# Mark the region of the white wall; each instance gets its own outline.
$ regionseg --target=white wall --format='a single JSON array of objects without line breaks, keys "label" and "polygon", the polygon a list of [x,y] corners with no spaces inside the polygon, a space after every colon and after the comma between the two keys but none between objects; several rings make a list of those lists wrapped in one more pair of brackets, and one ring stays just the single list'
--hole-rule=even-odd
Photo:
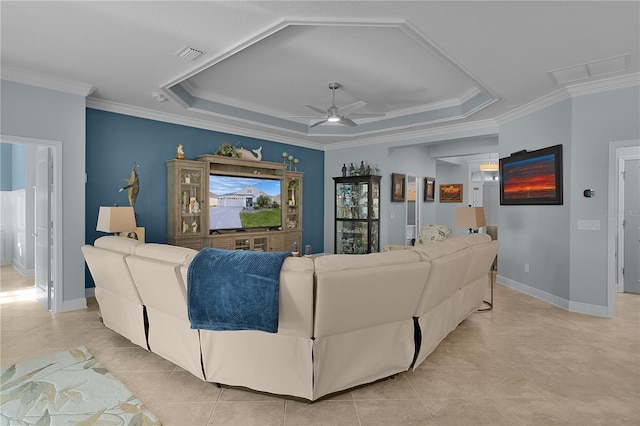
[{"label": "white wall", "polygon": [[[35,240],[33,236],[35,229],[35,198],[34,194],[35,174],[33,167],[35,163],[35,146],[19,146],[11,144],[7,144],[12,153],[9,164],[3,163],[12,169],[13,180],[19,180],[18,189],[0,191],[2,205],[0,214],[1,220],[0,227],[2,233],[0,238],[2,265],[13,265],[22,275],[30,276],[35,274]],[[16,188],[14,181],[11,187]]]},{"label": "white wall", "polygon": [[[572,163],[569,195],[571,206],[570,221],[571,225],[570,248],[570,300],[575,303],[602,306],[606,306],[607,296],[607,239],[608,151],[610,142],[624,140],[637,140],[640,136],[640,88],[636,87],[589,95],[580,96],[573,98],[572,119]],[[601,230],[595,231],[580,230],[577,225],[579,220],[594,220],[599,222]],[[588,188],[595,190],[594,198],[584,198],[583,191]]]},{"label": "white wall", "polygon": [[62,311],[86,307],[84,283],[84,261],[79,248],[84,244],[85,200],[85,119],[86,115],[85,96],[73,94],[1,80],[1,105],[0,126],[4,135],[10,135],[19,137],[61,141],[62,171],[62,229],[53,231],[61,241],[62,270],[60,282],[56,282],[58,292],[56,297],[61,297],[62,305],[55,308]]},{"label": "white wall", "polygon": [[[570,212],[570,196],[571,160],[571,100],[568,99],[501,126],[499,140],[500,158],[507,157],[512,153],[525,149],[530,151],[558,144],[563,144],[564,196],[564,205],[533,205],[499,206],[499,216],[500,250],[499,249],[500,275],[516,282],[564,300],[569,300]],[[525,272],[525,264],[529,264],[529,272]]]},{"label": "white wall", "polygon": [[[503,283],[570,310],[601,316],[607,316],[607,215],[608,149],[610,141],[638,139],[640,135],[640,88],[635,86],[604,92],[575,96],[500,126],[500,157],[522,149],[532,150],[563,143],[564,193],[564,206],[500,206],[500,268],[499,273]],[[595,230],[578,229],[578,222],[583,220],[596,221],[601,229]],[[582,194],[587,187],[596,191],[595,198],[585,198]],[[524,272],[524,263],[529,263],[529,272]]]},{"label": "white wall", "polygon": [[[468,171],[468,167],[466,164],[462,165],[458,165],[438,163],[436,167],[436,219],[434,223],[446,225],[452,230],[452,235],[463,235],[468,233],[468,228],[455,228],[455,214],[457,208],[465,206],[469,204]],[[458,183],[463,184],[463,203],[441,203],[439,200],[439,191],[440,185],[447,184],[455,184]]]},{"label": "white wall", "polygon": [[0,263],[2,266],[11,265],[13,262],[13,253],[15,228],[13,214],[16,195],[16,191],[0,191]]}]

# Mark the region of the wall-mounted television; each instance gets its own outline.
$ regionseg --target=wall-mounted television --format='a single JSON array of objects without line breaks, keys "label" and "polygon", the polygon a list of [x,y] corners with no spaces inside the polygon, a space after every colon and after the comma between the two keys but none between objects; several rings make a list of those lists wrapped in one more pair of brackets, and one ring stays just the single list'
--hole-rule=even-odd
[{"label": "wall-mounted television", "polygon": [[562,146],[561,144],[553,146],[533,151],[524,151],[513,154],[509,157],[501,158],[499,162],[500,176],[500,205],[563,205]]},{"label": "wall-mounted television", "polygon": [[246,177],[211,174],[209,178],[209,223],[210,233],[237,230],[280,229],[282,225],[281,197],[282,183],[281,179],[276,177]]}]

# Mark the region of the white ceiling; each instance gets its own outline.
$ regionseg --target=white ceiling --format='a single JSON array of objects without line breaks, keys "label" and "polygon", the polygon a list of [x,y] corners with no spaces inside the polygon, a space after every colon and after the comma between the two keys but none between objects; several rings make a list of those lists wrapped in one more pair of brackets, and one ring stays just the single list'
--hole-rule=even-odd
[{"label": "white ceiling", "polygon": [[[453,126],[493,120],[571,84],[628,76],[637,78],[640,59],[640,2],[584,1],[555,2],[421,1],[293,1],[22,2],[1,1],[1,48],[2,79],[36,81],[33,75],[93,86],[88,106],[186,123],[213,129],[323,149],[370,140],[391,140],[418,136],[440,126]],[[338,108],[362,100],[368,104],[357,113],[384,113],[384,117],[360,119],[356,128],[331,123],[309,128],[317,120],[288,117],[315,114],[305,103],[326,109],[332,104],[328,83],[336,81],[344,86],[335,93]],[[174,55],[185,46],[206,52],[192,62]],[[167,102],[158,103],[151,93],[165,95]]]}]

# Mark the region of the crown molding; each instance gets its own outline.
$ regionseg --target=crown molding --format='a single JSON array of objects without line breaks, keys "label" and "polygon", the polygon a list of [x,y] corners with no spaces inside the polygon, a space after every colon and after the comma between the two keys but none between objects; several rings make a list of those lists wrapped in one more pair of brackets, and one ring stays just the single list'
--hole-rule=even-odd
[{"label": "crown molding", "polygon": [[596,81],[580,83],[561,88],[551,93],[497,117],[496,120],[500,126],[514,120],[525,116],[542,109],[564,100],[579,96],[604,92],[624,88],[636,86],[640,86],[640,73],[635,73],[602,79]]},{"label": "crown molding", "polygon": [[562,101],[571,98],[571,96],[565,88],[561,88],[551,93],[519,107],[513,110],[501,115],[496,118],[496,122],[500,125],[502,125],[535,112]]},{"label": "crown molding", "polygon": [[[473,133],[476,135],[484,134],[482,135],[498,133],[498,125],[494,119],[487,119],[467,123],[463,123],[437,127],[376,137],[372,137],[355,141],[350,141],[338,143],[324,147],[325,151],[348,148],[363,147],[384,143],[397,142],[420,139],[429,139],[437,136],[448,135],[455,133]],[[427,143],[430,141],[424,140],[423,143]]]},{"label": "crown molding", "polygon": [[187,117],[180,115],[152,110],[109,101],[100,100],[88,97],[86,101],[86,107],[141,118],[181,125],[224,133],[229,133],[235,135],[255,138],[268,141],[284,143],[296,146],[319,150],[324,150],[324,146],[320,144],[306,141],[300,139],[278,135],[271,133],[252,130],[240,127],[211,122],[211,121]]},{"label": "crown molding", "polygon": [[559,89],[553,92],[494,119],[488,119],[465,123],[461,123],[384,135],[374,136],[361,135],[355,139],[348,141],[336,142],[328,145],[303,140],[304,136],[300,138],[279,135],[266,131],[253,130],[231,125],[218,123],[196,118],[190,118],[175,114],[160,112],[152,110],[88,97],[86,101],[87,107],[127,115],[219,132],[228,133],[265,140],[325,151],[357,147],[363,147],[376,144],[400,142],[405,140],[427,139],[457,133],[497,133],[500,126],[518,118],[522,117],[572,97],[602,92],[640,85],[640,73],[626,75],[604,79],[588,83],[582,83]]},{"label": "crown molding", "polygon": [[302,139],[278,135],[272,133],[256,131],[240,127],[221,124],[195,118],[189,118],[179,115],[157,111],[89,97],[86,101],[86,107],[94,109],[126,115],[147,119],[219,132],[276,142],[323,151],[356,147],[421,138],[427,138],[459,132],[476,132],[493,133],[497,132],[497,123],[491,119],[413,131],[375,137],[367,137],[352,141],[338,142],[328,145],[306,141]]},{"label": "crown molding", "polygon": [[587,83],[581,83],[569,86],[566,88],[569,94],[573,97],[597,93],[640,85],[640,73],[633,73],[631,74],[626,74],[621,76],[611,77]]},{"label": "crown molding", "polygon": [[95,86],[87,84],[75,82],[54,77],[8,67],[2,67],[1,74],[2,79],[19,83],[43,88],[72,94],[80,96],[87,97],[96,90]]}]

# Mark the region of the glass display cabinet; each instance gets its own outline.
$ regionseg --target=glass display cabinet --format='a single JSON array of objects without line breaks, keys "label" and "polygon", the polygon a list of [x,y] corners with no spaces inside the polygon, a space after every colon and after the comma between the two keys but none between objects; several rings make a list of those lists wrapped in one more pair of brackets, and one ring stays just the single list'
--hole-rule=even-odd
[{"label": "glass display cabinet", "polygon": [[301,230],[302,218],[302,179],[303,173],[300,172],[286,171],[286,199],[283,204],[283,209],[285,212],[285,221],[283,227],[289,230]]},{"label": "glass display cabinet", "polygon": [[205,204],[209,198],[205,196],[208,190],[206,164],[200,162],[184,160],[171,160],[167,162],[168,168],[168,240],[170,244],[184,246],[196,249],[201,249],[203,245],[203,239],[208,233],[208,223],[206,215],[208,208]]},{"label": "glass display cabinet", "polygon": [[373,175],[345,177],[334,177],[335,185],[335,253],[340,254],[361,254],[379,252],[380,187],[381,176]]}]

